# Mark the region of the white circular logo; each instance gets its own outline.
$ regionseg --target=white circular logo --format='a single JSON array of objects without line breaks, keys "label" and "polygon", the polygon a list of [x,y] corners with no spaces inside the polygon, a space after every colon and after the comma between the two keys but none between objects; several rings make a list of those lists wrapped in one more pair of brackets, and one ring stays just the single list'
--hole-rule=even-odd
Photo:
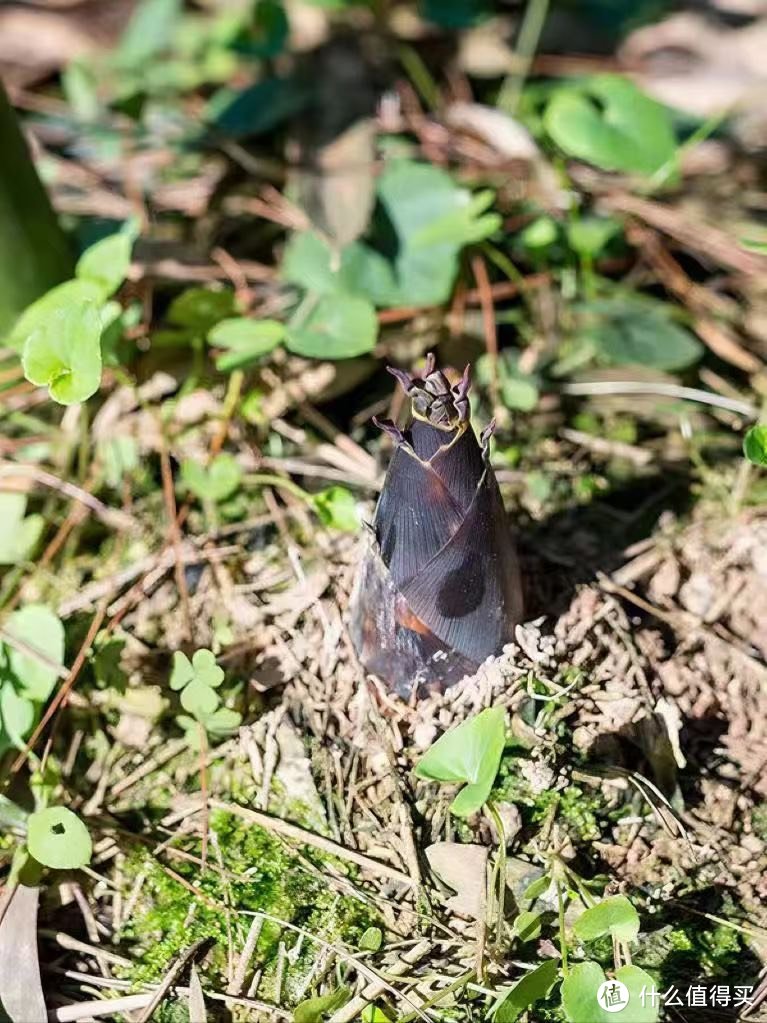
[{"label": "white circular logo", "polygon": [[615,980],[607,980],[601,984],[597,990],[597,1000],[600,1007],[609,1013],[617,1013],[622,1011],[629,1003],[630,996],[627,987],[619,981]]}]

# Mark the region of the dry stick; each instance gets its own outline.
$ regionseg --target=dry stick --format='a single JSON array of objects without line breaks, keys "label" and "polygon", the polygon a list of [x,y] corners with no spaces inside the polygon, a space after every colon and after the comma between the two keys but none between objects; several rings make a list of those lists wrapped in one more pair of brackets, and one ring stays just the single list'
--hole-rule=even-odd
[{"label": "dry stick", "polygon": [[493,294],[485,261],[481,254],[477,253],[472,256],[471,261],[472,270],[480,297],[485,343],[490,360],[491,370],[490,386],[492,402],[494,407],[499,403],[498,350],[498,343]]},{"label": "dry stick", "polygon": [[110,527],[117,529],[134,531],[139,527],[135,518],[118,509],[111,508],[85,490],[42,469],[37,466],[18,463],[9,463],[1,462],[0,467],[0,479],[7,477],[25,477],[59,492],[85,506]]},{"label": "dry stick", "polygon": [[209,802],[210,807],[236,815],[249,822],[277,834],[283,835],[296,841],[355,864],[375,875],[383,875],[410,887],[414,886],[413,881],[409,875],[389,865],[344,846],[332,840],[316,834],[286,820],[258,811],[212,798]]},{"label": "dry stick", "polygon": [[163,495],[169,522],[169,531],[171,543],[175,554],[174,565],[174,571],[177,587],[181,601],[188,639],[192,641],[194,633],[190,607],[189,595],[186,583],[181,555],[181,538],[180,525],[178,517],[169,455],[165,439],[163,436],[160,454]]},{"label": "dry stick", "polygon": [[179,975],[190,960],[194,958],[204,946],[210,942],[210,938],[203,938],[196,942],[181,954],[171,968],[169,969],[149,1003],[139,1017],[137,1023],[147,1023],[161,1003]]},{"label": "dry stick", "polygon": [[[328,1023],[351,1023],[359,1018],[366,1007],[382,995],[387,989],[388,985],[381,981],[372,981],[363,991],[335,1013]],[[401,977],[407,973],[409,968],[430,952],[433,946],[432,942],[428,940],[423,940],[402,955],[399,962],[387,971],[387,977]]]},{"label": "dry stick", "polygon": [[249,965],[255,951],[264,923],[263,917],[255,916],[252,920],[245,942],[239,957],[234,975],[227,989],[227,993],[236,996],[241,993]]},{"label": "dry stick", "polygon": [[56,694],[24,748],[13,763],[10,770],[11,775],[16,774],[24,764],[50,720],[57,712],[59,708],[65,706],[68,697],[88,656],[88,652],[103,622],[106,612],[106,606],[103,602],[98,608],[76,657],[68,676]]},{"label": "dry stick", "polygon": [[723,409],[754,420],[759,419],[760,411],[757,407],[739,399],[732,399],[699,389],[659,382],[621,381],[585,381],[561,385],[560,393],[582,396],[605,396],[637,394],[690,401]]}]

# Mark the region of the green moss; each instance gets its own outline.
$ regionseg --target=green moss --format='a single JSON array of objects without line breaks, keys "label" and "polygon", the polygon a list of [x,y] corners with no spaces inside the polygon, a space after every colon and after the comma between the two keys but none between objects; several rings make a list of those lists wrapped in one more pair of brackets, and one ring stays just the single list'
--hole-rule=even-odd
[{"label": "green moss", "polygon": [[[241,948],[254,913],[262,912],[330,942],[342,941],[353,946],[367,927],[381,921],[360,901],[340,895],[318,875],[304,868],[286,848],[268,833],[226,813],[214,813],[210,821],[228,878],[209,868],[202,877],[196,864],[173,861],[173,869],[198,887],[200,891],[222,907],[215,909],[190,893],[182,884],[167,875],[157,862],[142,852],[130,859],[125,871],[128,888],[140,871],[146,874],[139,903],[123,934],[123,942],[132,944],[130,951],[134,964],[126,976],[137,985],[158,980],[176,956],[197,940],[208,938],[216,942],[205,961],[204,972],[214,985],[225,985],[227,952],[230,942]],[[253,960],[253,968],[260,967],[264,973],[260,994],[268,999],[281,941],[291,948],[300,935],[271,920],[265,920]],[[285,978],[284,995],[289,999],[316,959],[318,944],[305,939],[296,962],[291,964]],[[231,905],[231,937],[225,907]],[[217,863],[211,848],[208,862]]]},{"label": "green moss", "polygon": [[751,819],[752,827],[755,834],[764,841],[767,841],[767,802],[763,802],[753,809]]},{"label": "green moss", "polygon": [[739,932],[723,924],[710,923],[701,918],[690,918],[683,923],[674,922],[641,936],[639,951],[634,955],[634,961],[643,968],[657,971],[662,985],[680,987],[708,978],[726,983],[749,983],[749,977],[756,976],[759,966]]}]

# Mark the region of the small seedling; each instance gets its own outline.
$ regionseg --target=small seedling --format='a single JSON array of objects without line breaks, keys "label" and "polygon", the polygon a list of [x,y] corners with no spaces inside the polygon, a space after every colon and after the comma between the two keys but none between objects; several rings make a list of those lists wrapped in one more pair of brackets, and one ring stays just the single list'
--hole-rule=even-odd
[{"label": "small seedling", "polygon": [[751,427],[745,435],[743,443],[743,452],[748,461],[755,465],[762,467],[767,467],[767,425],[763,424],[758,424]]},{"label": "small seedling", "polygon": [[239,488],[242,478],[242,470],[238,462],[231,454],[224,452],[214,457],[208,466],[204,467],[194,460],[188,459],[181,464],[181,481],[192,493],[204,503],[213,504],[224,501],[231,496]]},{"label": "small seedling", "polygon": [[479,811],[488,800],[499,766],[505,743],[505,710],[499,707],[486,709],[476,716],[465,721],[439,738],[420,760],[415,770],[416,776],[444,783],[466,783],[452,803],[450,809],[456,816],[467,817]]}]

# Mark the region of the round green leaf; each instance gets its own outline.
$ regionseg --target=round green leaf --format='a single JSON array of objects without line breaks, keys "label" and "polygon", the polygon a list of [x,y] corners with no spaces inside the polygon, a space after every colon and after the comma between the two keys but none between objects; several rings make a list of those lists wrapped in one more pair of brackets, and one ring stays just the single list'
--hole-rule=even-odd
[{"label": "round green leaf", "polygon": [[639,932],[640,923],[638,913],[626,896],[611,896],[584,911],[576,920],[573,927],[576,936],[582,941],[591,941],[609,933],[619,941],[635,941]]},{"label": "round green leaf", "polygon": [[181,693],[180,700],[182,707],[189,713],[202,720],[215,712],[219,705],[219,698],[214,689],[195,679],[185,687]]},{"label": "round green leaf", "polygon": [[12,347],[21,351],[27,338],[34,332],[42,327],[53,312],[62,307],[77,305],[87,302],[98,304],[102,301],[102,288],[93,281],[72,279],[53,288],[26,308],[14,325],[9,342]]},{"label": "round green leaf", "polygon": [[233,455],[225,452],[216,456],[206,468],[195,461],[188,459],[183,462],[181,468],[181,478],[189,490],[202,500],[222,501],[232,495],[239,486],[242,478],[242,469]]},{"label": "round green leaf", "polygon": [[[64,656],[65,637],[63,625],[54,612],[44,605],[30,604],[11,614],[6,622],[6,632],[33,647],[56,664],[61,664]],[[56,681],[57,672],[39,659],[7,645],[9,666],[20,694],[36,702],[43,702],[48,699]]]},{"label": "round green leaf", "polygon": [[544,116],[544,125],[551,139],[567,154],[607,170],[650,175],[669,161],[675,153],[676,145],[668,110],[642,92],[629,80],[616,75],[597,75],[579,86],[563,86],[557,90],[549,103]]},{"label": "round green leaf", "polygon": [[87,829],[82,821],[71,811],[64,807],[52,807],[32,814],[28,819],[27,846],[32,857],[43,865],[57,869],[77,869],[89,864],[92,853],[92,842]]},{"label": "round green leaf", "polygon": [[232,315],[235,305],[233,293],[229,290],[216,290],[205,288],[191,288],[184,291],[174,299],[168,310],[167,317],[168,321],[176,326],[207,332],[218,322]]},{"label": "round green leaf", "polygon": [[750,428],[745,435],[743,443],[743,451],[745,456],[749,461],[758,466],[767,467],[767,425],[763,424],[759,424]]},{"label": "round green leaf", "polygon": [[287,346],[293,353],[310,358],[334,360],[349,358],[367,353],[375,346],[378,330],[378,322],[374,308],[368,300],[341,292],[323,295],[305,319],[288,325]]},{"label": "round green leaf", "polygon": [[[568,1023],[612,1023],[619,1019],[621,1023],[654,1023],[658,1020],[660,998],[656,999],[659,1005],[654,1005],[651,995],[654,985],[652,977],[640,968],[632,965],[619,968],[615,973],[615,979],[627,988],[627,1003],[619,1010],[607,1011],[598,1000],[598,990],[607,979],[601,967],[596,962],[588,961],[573,966],[562,984],[562,1006]],[[645,988],[644,1005],[641,992]]]},{"label": "round green leaf", "polygon": [[22,356],[22,365],[26,378],[35,385],[48,387],[51,398],[61,404],[68,405],[84,401],[96,392],[100,384],[102,364],[100,343],[102,328],[98,309],[95,304],[86,301],[56,307],[25,340]]},{"label": "round green leaf", "polygon": [[22,749],[26,738],[31,730],[35,719],[35,708],[33,703],[27,698],[18,693],[10,680],[6,680],[0,687],[0,751],[9,744],[18,749]]}]

